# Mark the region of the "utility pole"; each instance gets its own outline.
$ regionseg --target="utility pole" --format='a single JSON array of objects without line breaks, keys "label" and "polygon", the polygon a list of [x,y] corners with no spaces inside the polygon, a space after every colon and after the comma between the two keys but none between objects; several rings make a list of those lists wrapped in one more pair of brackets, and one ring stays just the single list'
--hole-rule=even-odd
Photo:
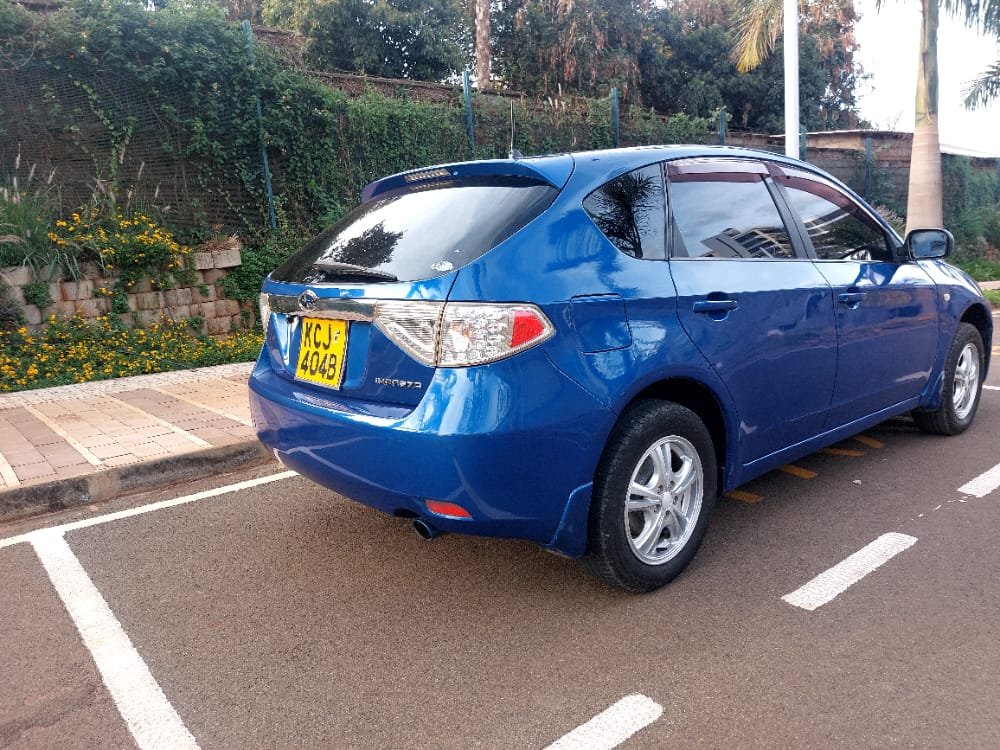
[{"label": "utility pole", "polygon": [[794,158],[799,158],[799,139],[800,135],[799,114],[799,19],[797,0],[784,0],[784,30],[783,34],[784,46],[784,78],[785,90],[784,94],[785,126],[785,155]]}]

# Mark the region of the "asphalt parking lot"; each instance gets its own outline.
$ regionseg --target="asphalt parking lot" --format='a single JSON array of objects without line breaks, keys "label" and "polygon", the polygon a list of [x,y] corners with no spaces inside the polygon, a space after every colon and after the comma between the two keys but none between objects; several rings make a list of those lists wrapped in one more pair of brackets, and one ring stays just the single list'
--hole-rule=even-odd
[{"label": "asphalt parking lot", "polygon": [[906,747],[997,748],[1000,739],[1000,469],[1000,375],[994,367],[974,427],[956,439],[924,436],[907,419],[894,420],[743,487],[719,504],[705,543],[690,569],[669,587],[647,596],[608,590],[570,562],[523,543],[450,536],[423,543],[405,523],[346,501],[274,466],[0,527],[0,633],[0,747],[415,748]]}]

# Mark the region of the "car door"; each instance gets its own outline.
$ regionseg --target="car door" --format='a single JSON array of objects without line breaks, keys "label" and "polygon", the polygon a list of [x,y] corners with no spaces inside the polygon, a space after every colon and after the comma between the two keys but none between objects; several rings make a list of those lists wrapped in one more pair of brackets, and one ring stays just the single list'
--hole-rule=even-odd
[{"label": "car door", "polygon": [[831,285],[836,317],[839,347],[835,388],[826,427],[835,428],[918,396],[927,385],[937,348],[938,333],[937,292],[931,277],[915,262],[899,262],[895,252],[896,241],[864,207],[832,182],[806,171],[783,166],[775,170],[775,179],[794,214],[800,218],[816,266]]},{"label": "car door", "polygon": [[683,160],[667,163],[669,210],[672,229],[670,267],[677,294],[678,316],[684,329],[726,385],[738,409],[741,459],[745,464],[816,435],[824,425],[834,385],[836,362],[836,332],[829,283],[790,236],[788,218],[778,206],[766,167],[760,161],[720,158]]}]

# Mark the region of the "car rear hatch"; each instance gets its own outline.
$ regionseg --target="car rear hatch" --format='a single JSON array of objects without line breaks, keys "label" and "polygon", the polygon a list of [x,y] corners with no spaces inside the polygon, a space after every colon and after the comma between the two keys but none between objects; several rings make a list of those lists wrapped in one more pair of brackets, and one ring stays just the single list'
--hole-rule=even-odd
[{"label": "car rear hatch", "polygon": [[[295,384],[297,397],[372,413],[393,413],[393,407],[409,408],[418,403],[437,366],[456,359],[441,358],[441,330],[446,317],[445,303],[458,272],[510,238],[549,206],[572,172],[572,157],[562,156],[528,160],[477,162],[429,168],[387,177],[364,188],[362,205],[309,242],[267,277],[261,296],[262,319],[266,326],[265,350],[278,377]],[[533,312],[493,310],[458,306],[469,319],[462,324],[482,327],[507,337],[507,344],[522,344],[526,335],[537,336],[546,333],[530,320]],[[489,352],[464,352],[466,363],[475,364],[478,353],[487,362]]]}]

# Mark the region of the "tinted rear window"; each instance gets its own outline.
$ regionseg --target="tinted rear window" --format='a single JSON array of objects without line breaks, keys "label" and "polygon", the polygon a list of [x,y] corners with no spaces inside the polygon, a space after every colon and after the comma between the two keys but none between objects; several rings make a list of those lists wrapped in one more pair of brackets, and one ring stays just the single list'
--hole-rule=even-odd
[{"label": "tinted rear window", "polygon": [[[310,283],[354,281],[378,281],[376,273],[388,280],[410,281],[434,277],[466,265],[511,236],[548,207],[559,191],[549,185],[522,178],[491,177],[440,182],[395,193],[361,205],[339,222],[308,242],[302,249],[273,272],[272,278],[279,281]],[[355,271],[343,266],[358,267]]]}]

